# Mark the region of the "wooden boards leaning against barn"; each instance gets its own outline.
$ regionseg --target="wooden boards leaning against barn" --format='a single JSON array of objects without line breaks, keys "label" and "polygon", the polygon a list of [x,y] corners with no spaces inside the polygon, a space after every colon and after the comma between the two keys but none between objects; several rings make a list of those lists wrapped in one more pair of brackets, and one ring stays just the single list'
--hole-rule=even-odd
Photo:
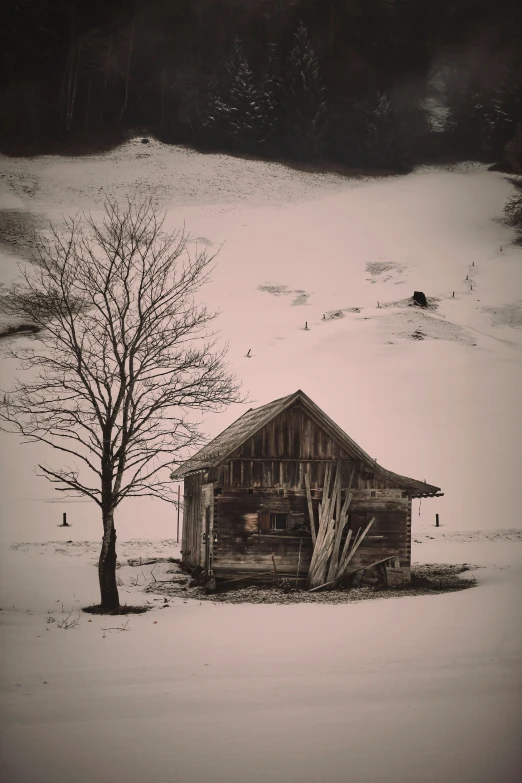
[{"label": "wooden boards leaning against barn", "polygon": [[[341,581],[351,560],[374,522],[376,517],[371,518],[361,535],[357,534],[351,544],[352,530],[348,529],[341,551],[342,537],[348,521],[348,511],[353,496],[350,491],[353,479],[354,471],[352,470],[348,487],[345,491],[341,487],[341,465],[339,461],[335,469],[329,464],[326,469],[322,499],[319,505],[319,526],[316,532],[309,476],[305,477],[309,518],[314,548],[308,574],[307,585],[310,590],[328,586],[333,587]],[[346,493],[342,503],[342,492]]]}]

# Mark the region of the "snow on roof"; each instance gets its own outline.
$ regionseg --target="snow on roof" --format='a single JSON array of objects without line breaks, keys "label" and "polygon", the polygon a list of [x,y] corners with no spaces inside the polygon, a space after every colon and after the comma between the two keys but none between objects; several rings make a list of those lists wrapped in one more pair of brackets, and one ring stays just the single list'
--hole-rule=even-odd
[{"label": "snow on roof", "polygon": [[441,488],[394,473],[383,468],[365,452],[302,391],[298,391],[254,409],[250,409],[198,452],[172,472],[171,479],[178,480],[191,473],[214,467],[223,461],[270,421],[289,407],[298,401],[307,409],[345,450],[360,460],[379,476],[401,486],[414,490],[413,497],[425,497],[439,495]]}]

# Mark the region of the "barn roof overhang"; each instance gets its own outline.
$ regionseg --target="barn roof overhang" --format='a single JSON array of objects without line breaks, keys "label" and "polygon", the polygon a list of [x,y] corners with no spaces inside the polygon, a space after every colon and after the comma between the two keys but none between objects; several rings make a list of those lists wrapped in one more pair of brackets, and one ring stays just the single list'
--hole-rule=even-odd
[{"label": "barn roof overhang", "polygon": [[171,480],[179,480],[189,475],[215,467],[227,459],[270,421],[292,405],[299,402],[311,417],[333,437],[350,456],[352,460],[358,460],[369,470],[380,477],[391,482],[408,491],[409,495],[414,498],[431,497],[439,497],[443,495],[437,486],[397,474],[382,467],[359,446],[302,391],[299,390],[293,394],[279,399],[258,408],[249,410],[194,455],[175,469],[171,474]]}]

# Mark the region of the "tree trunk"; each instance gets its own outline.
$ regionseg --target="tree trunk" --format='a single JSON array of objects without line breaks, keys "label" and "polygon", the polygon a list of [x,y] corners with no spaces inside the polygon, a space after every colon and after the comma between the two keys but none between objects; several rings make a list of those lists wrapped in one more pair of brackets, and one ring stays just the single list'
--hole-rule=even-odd
[{"label": "tree trunk", "polygon": [[136,18],[136,8],[135,6],[134,15],[132,21],[129,44],[127,64],[125,86],[124,102],[121,109],[119,121],[121,122],[128,103],[130,77],[131,63],[133,50]]},{"label": "tree trunk", "polygon": [[111,511],[103,514],[104,535],[103,537],[98,569],[101,598],[101,608],[109,610],[120,607],[116,576],[116,533],[114,525],[114,512]]}]

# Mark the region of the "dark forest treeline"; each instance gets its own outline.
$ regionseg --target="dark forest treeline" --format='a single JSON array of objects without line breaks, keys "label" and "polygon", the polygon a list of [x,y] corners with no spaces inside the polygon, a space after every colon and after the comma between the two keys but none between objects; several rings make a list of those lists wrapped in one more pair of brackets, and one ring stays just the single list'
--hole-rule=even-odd
[{"label": "dark forest treeline", "polygon": [[168,142],[189,144],[208,149],[225,149],[274,158],[337,161],[350,166],[404,170],[418,161],[457,157],[500,161],[522,122],[522,2],[513,0],[224,0],[13,0],[0,10],[2,67],[0,81],[1,149],[12,152],[70,151],[110,146],[132,129],[153,134]]}]

